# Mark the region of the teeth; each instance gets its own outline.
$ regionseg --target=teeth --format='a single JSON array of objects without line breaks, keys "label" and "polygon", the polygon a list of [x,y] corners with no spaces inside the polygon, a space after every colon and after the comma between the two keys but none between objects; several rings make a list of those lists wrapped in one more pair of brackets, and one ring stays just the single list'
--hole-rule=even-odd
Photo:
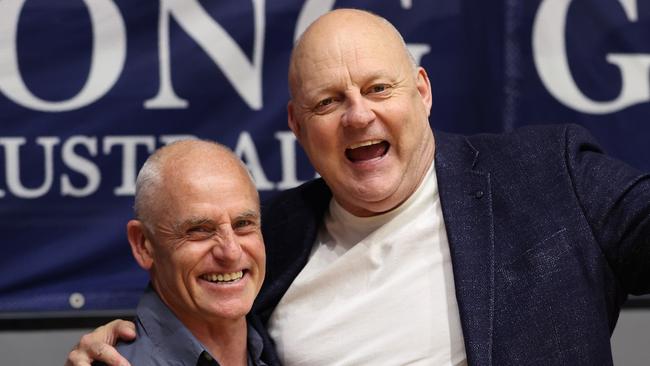
[{"label": "teeth", "polygon": [[353,149],[357,148],[371,145],[380,143],[384,140],[367,140],[369,141],[364,141],[359,143],[353,144],[348,147],[348,149]]},{"label": "teeth", "polygon": [[207,274],[202,276],[203,279],[212,282],[232,282],[241,279],[243,276],[243,271],[239,271],[237,272],[221,274]]}]

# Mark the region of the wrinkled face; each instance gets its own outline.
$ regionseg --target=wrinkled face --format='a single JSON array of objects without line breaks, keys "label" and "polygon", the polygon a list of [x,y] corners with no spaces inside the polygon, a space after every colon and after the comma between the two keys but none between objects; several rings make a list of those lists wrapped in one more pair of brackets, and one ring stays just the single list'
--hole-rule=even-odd
[{"label": "wrinkled face", "polygon": [[247,314],[262,284],[265,273],[265,253],[260,227],[259,200],[254,188],[243,171],[236,173],[222,173],[230,168],[210,167],[202,168],[204,164],[194,163],[192,169],[181,169],[175,173],[169,173],[170,178],[164,182],[173,190],[162,191],[160,199],[165,201],[164,207],[155,214],[157,218],[155,223],[151,275],[154,285],[163,300],[185,324],[198,320],[212,321],[240,319]]},{"label": "wrinkled face", "polygon": [[433,159],[434,142],[428,119],[431,102],[430,85],[425,71],[412,65],[395,33],[366,14],[331,14],[315,23],[306,33],[295,51],[290,76],[293,99],[288,104],[289,124],[316,169],[332,189],[335,199],[348,211],[359,216],[369,216],[395,208],[413,193],[425,175]]}]

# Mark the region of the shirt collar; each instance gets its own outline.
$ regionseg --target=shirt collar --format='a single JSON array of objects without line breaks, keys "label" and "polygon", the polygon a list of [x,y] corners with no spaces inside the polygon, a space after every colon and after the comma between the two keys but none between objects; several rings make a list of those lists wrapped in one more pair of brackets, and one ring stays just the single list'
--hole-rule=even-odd
[{"label": "shirt collar", "polygon": [[158,358],[162,358],[172,360],[179,360],[181,365],[195,365],[204,349],[202,345],[163,302],[150,285],[146,290],[139,303],[137,309],[138,320],[141,324],[144,331],[154,344],[159,355]]},{"label": "shirt collar", "polygon": [[435,169],[435,163],[433,160],[423,179],[415,190],[403,203],[391,210],[381,214],[365,217],[356,216],[349,212],[338,203],[334,197],[330,199],[329,210],[325,217],[325,226],[339,223],[345,227],[347,236],[350,242],[356,243],[395,218],[423,199],[428,201],[432,195],[438,195],[437,180]]},{"label": "shirt collar", "polygon": [[[157,358],[172,360],[178,360],[180,365],[196,365],[203,352],[209,353],[205,348],[163,302],[151,286],[148,286],[137,307],[137,317],[144,331],[156,346],[156,350],[159,354]],[[248,323],[247,341],[249,365],[265,365],[260,359],[263,349],[263,343],[261,335]]]},{"label": "shirt collar", "polygon": [[248,364],[251,365],[263,366],[266,365],[261,359],[262,354],[263,350],[263,342],[262,338],[256,329],[248,322],[247,342],[248,352],[249,357]]}]

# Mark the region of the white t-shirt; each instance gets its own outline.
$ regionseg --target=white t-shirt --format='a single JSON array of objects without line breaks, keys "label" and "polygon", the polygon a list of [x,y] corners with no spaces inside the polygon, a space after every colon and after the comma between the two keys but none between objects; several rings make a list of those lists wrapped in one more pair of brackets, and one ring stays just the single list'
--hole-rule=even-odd
[{"label": "white t-shirt", "polygon": [[280,358],[285,365],[466,365],[466,357],[455,292],[449,247],[441,209],[435,172],[433,166],[416,192],[398,208],[382,215],[370,217],[357,217],[346,211],[333,199],[317,237],[309,261],[288,289],[271,316],[269,326],[270,335],[275,341]]}]

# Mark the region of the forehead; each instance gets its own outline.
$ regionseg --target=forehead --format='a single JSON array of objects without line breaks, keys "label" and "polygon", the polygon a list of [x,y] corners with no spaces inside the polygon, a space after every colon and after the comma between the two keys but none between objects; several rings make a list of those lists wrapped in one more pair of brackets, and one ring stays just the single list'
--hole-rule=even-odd
[{"label": "forehead", "polygon": [[255,216],[259,218],[259,203],[256,196],[242,186],[237,187],[234,185],[224,186],[221,182],[214,186],[209,184],[194,190],[188,190],[184,194],[178,195],[171,201],[171,209],[163,213],[163,220],[167,222],[175,227],[184,223],[207,220],[219,224],[230,223],[241,217],[251,217]]},{"label": "forehead", "polygon": [[385,76],[402,73],[409,65],[409,59],[405,52],[400,39],[388,26],[373,21],[367,26],[360,24],[342,24],[329,22],[323,25],[316,24],[314,28],[307,31],[296,48],[292,62],[292,78],[297,82],[297,86],[304,87],[306,82],[310,88],[317,84],[324,86],[331,84],[337,84],[341,78],[347,78],[353,81],[357,78]]},{"label": "forehead", "polygon": [[194,215],[200,213],[196,211],[208,211],[213,214],[220,213],[231,215],[236,214],[240,211],[259,211],[259,203],[257,193],[248,176],[241,166],[234,162],[228,163],[205,156],[201,161],[194,161],[190,164],[178,166],[170,163],[163,176],[164,193],[161,199],[166,201],[165,210],[174,215]]}]

